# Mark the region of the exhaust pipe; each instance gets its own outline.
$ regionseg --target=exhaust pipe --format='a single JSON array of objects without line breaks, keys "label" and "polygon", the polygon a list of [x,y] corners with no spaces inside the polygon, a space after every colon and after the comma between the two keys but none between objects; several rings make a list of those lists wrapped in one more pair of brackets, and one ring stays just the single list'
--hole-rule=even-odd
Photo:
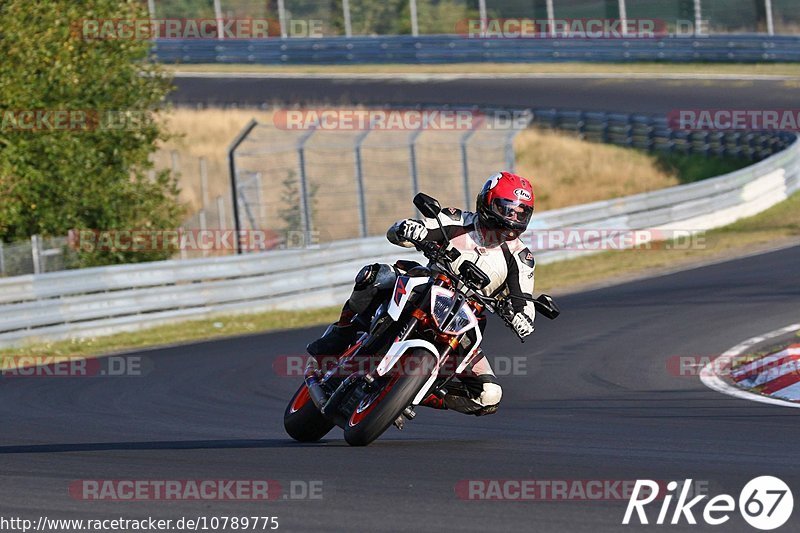
[{"label": "exhaust pipe", "polygon": [[315,358],[313,356],[308,358],[307,364],[304,377],[304,380],[309,392],[310,397],[317,408],[322,411],[329,398],[322,388],[319,383],[319,366]]}]

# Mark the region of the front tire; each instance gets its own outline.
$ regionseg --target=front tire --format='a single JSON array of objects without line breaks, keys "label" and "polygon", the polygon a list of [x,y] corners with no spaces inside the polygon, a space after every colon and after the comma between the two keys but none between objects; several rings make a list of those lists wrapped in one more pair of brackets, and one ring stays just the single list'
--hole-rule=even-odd
[{"label": "front tire", "polygon": [[[364,399],[350,418],[344,431],[345,440],[352,446],[366,446],[385,432],[420,391],[436,367],[436,357],[430,351],[420,348],[416,348],[407,353],[384,378],[383,386],[372,395]],[[401,370],[413,368],[413,372]]]},{"label": "front tire", "polygon": [[295,440],[301,442],[315,442],[320,440],[335,426],[323,416],[311,399],[307,386],[302,384],[287,406],[284,416],[284,426],[287,433]]}]

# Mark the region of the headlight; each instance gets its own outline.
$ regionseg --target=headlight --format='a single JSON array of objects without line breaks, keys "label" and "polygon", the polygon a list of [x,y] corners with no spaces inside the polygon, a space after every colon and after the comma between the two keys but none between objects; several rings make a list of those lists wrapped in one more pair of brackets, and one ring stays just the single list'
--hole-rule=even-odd
[{"label": "headlight", "polygon": [[437,286],[433,286],[431,292],[431,303],[432,315],[436,324],[440,329],[446,320],[455,302],[455,293],[449,290]]},{"label": "headlight", "polygon": [[437,327],[444,333],[455,335],[459,335],[477,324],[477,319],[472,310],[466,303],[462,304],[460,308],[453,318],[448,323],[447,321],[449,314],[456,302],[455,293],[442,287],[434,286],[431,291],[431,301],[432,315]]},{"label": "headlight", "polygon": [[474,326],[477,321],[471,309],[467,304],[463,304],[459,311],[452,320],[446,327],[447,332],[459,335]]}]

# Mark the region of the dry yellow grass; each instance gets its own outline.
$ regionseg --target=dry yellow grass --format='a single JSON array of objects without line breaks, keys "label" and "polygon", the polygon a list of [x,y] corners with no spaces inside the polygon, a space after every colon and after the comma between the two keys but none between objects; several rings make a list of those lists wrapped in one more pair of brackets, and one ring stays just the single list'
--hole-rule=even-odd
[{"label": "dry yellow grass", "polygon": [[532,179],[537,199],[537,210],[544,210],[618,197],[677,185],[680,181],[676,173],[660,168],[655,157],[646,153],[619,147],[588,142],[563,133],[530,129],[523,132],[516,138],[517,172]]},{"label": "dry yellow grass", "polygon": [[[664,169],[655,156],[624,148],[583,141],[564,133],[530,129],[520,133],[515,140],[518,173],[533,179],[537,197],[537,209],[542,210],[622,196],[677,185],[680,180],[676,172]],[[208,161],[209,194],[212,199],[218,195],[228,198],[230,194],[227,161],[227,149],[231,141],[252,117],[267,124],[271,122],[272,112],[246,109],[205,109],[199,110],[180,108],[172,111],[166,119],[170,130],[183,136],[166,144],[157,158],[157,165],[163,168],[170,164],[170,151],[177,151],[180,156],[182,200],[188,204],[190,213],[200,208],[199,173],[197,159],[202,156]],[[323,187],[337,191],[348,191],[354,188],[352,174],[352,151],[336,149],[332,155],[337,161],[329,160],[330,172]],[[442,177],[446,169],[460,168],[457,150],[445,153],[433,143],[431,152],[421,141],[418,157],[421,165]],[[373,184],[387,190],[391,200],[404,193],[398,179],[388,179],[392,172],[407,172],[404,164],[399,170],[387,164],[385,184]],[[451,184],[441,179],[433,180],[422,177],[421,188],[432,194],[447,195]],[[397,216],[388,204],[373,205],[375,222],[383,223]],[[364,168],[368,175],[379,175],[380,169]],[[398,135],[398,143],[402,143],[407,135]],[[480,182],[483,176],[475,176],[474,182]],[[353,134],[343,133],[349,139]],[[424,142],[426,133],[419,139]],[[320,210],[330,206],[321,205]]]},{"label": "dry yellow grass", "polygon": [[207,159],[209,183],[209,197],[212,199],[220,195],[227,199],[230,195],[227,150],[230,143],[252,117],[265,122],[271,120],[272,111],[224,109],[206,109],[198,110],[179,108],[171,111],[165,118],[165,124],[176,137],[164,144],[161,151],[155,155],[155,163],[158,168],[171,168],[171,152],[177,152],[180,162],[180,171],[179,184],[182,190],[180,200],[188,205],[190,215],[200,209],[202,204],[200,188],[199,157]]}]

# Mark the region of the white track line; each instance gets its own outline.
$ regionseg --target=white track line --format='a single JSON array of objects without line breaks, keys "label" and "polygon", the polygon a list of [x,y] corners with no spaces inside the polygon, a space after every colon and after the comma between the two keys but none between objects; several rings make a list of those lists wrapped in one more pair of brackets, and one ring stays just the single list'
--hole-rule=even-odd
[{"label": "white track line", "polygon": [[277,72],[216,72],[181,70],[171,72],[175,78],[197,78],[230,79],[244,78],[259,79],[281,79],[302,78],[306,79],[385,80],[416,82],[433,81],[448,81],[468,79],[482,80],[487,79],[589,79],[598,80],[607,79],[630,80],[703,80],[750,81],[793,81],[800,80],[799,76],[785,75],[687,73],[487,73],[360,73],[334,72],[329,73]]},{"label": "white track line", "polygon": [[705,385],[713,390],[742,399],[787,407],[800,408],[800,404],[749,392],[729,384],[718,375],[719,371],[729,368],[733,358],[741,354],[746,350],[754,345],[769,339],[794,331],[800,330],[800,322],[765,334],[748,339],[730,349],[704,367],[700,374],[700,379]]}]

